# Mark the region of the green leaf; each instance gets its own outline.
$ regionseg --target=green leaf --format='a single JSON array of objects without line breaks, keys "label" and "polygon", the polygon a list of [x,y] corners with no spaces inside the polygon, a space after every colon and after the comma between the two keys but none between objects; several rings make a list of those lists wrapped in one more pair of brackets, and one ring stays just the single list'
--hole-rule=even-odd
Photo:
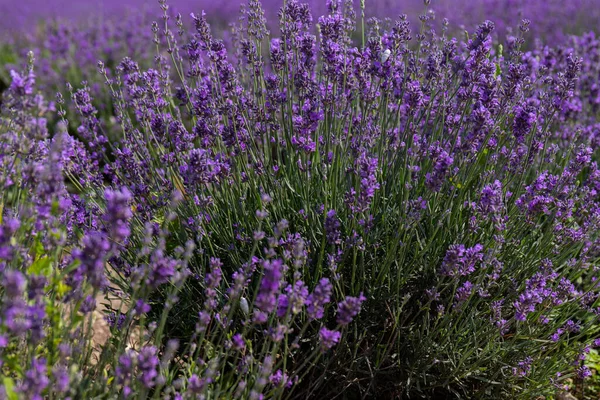
[{"label": "green leaf", "polygon": [[501,75],[501,68],[499,63],[496,63],[495,75],[493,76],[496,78]]},{"label": "green leaf", "polygon": [[72,288],[60,280],[56,285],[56,290],[59,295],[62,296],[69,292],[71,289]]},{"label": "green leaf", "polygon": [[44,257],[38,259],[28,268],[27,273],[35,275],[42,275],[48,277],[50,276],[52,272],[51,261],[48,257],[44,256]]},{"label": "green leaf", "polygon": [[3,383],[6,394],[8,400],[18,400],[18,395],[15,391],[15,385],[13,379],[8,377],[4,377],[3,379]]}]

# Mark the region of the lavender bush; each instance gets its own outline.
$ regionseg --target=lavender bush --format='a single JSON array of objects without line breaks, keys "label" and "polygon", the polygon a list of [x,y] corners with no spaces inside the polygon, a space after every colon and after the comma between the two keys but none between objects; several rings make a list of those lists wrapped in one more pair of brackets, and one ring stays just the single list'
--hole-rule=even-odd
[{"label": "lavender bush", "polygon": [[[600,44],[592,32],[550,47],[540,42],[525,48],[530,21],[525,20],[501,42],[495,34],[495,23],[486,21],[464,36],[453,37],[449,24],[426,12],[414,30],[404,14],[392,22],[369,18],[368,5],[329,1],[324,16],[314,17],[308,5],[291,0],[282,3],[275,23],[268,21],[260,1],[250,0],[224,42],[210,27],[204,12],[182,17],[160,2],[164,17],[151,25],[149,37],[131,37],[133,52],[119,61],[111,57],[97,62],[71,54],[78,31],[63,35],[65,50],[47,66],[41,53],[29,52],[26,68],[12,70],[2,100],[0,261],[2,276],[0,351],[3,395],[8,398],[331,398],[341,395],[351,398],[531,398],[555,395],[584,382],[593,373],[585,359],[598,346],[598,253],[600,172],[597,166]],[[76,62],[71,82],[53,98],[43,94],[60,88],[60,83],[37,86],[38,77]],[[111,332],[105,344],[94,340],[95,317],[105,317]],[[123,44],[125,31],[114,31],[113,42]]]},{"label": "lavender bush", "polygon": [[[114,113],[110,96],[94,67],[98,60],[103,60],[109,76],[122,58],[129,57],[136,60],[143,69],[153,66],[157,46],[147,44],[157,39],[147,27],[164,13],[155,5],[137,1],[119,2],[104,0],[92,3],[84,2],[67,6],[61,1],[54,1],[22,5],[11,2],[0,3],[0,13],[7,17],[0,29],[3,45],[0,62],[6,68],[0,69],[0,91],[10,83],[10,70],[25,69],[28,51],[35,51],[38,75],[37,86],[46,97],[51,98],[57,92],[64,93],[65,84],[86,82],[102,119],[108,120]],[[516,23],[524,16],[536,16],[531,28],[536,38],[553,43],[564,43],[570,33],[582,33],[582,27],[591,27],[598,18],[593,0],[580,0],[567,3],[558,1],[530,2],[519,4],[505,0],[486,0],[475,4],[461,0],[435,2],[428,11],[437,17],[436,29],[441,29],[443,16],[451,19],[451,33],[471,32],[482,20],[489,19],[496,23],[495,33],[502,39],[516,30]],[[227,25],[236,20],[240,7],[246,7],[245,1],[230,1],[225,4],[210,2],[177,0],[170,3],[167,15],[172,21],[177,19],[177,10],[184,11],[199,7],[206,10],[214,26],[225,33],[224,41],[228,48],[234,47]],[[385,17],[407,13],[412,24],[420,25],[416,15],[424,9],[421,0],[413,0],[399,4],[389,0],[367,1],[368,7],[362,9],[357,1],[352,5],[355,12],[366,17]],[[269,0],[263,4],[269,28],[277,34],[279,30],[277,13],[281,5],[281,0]],[[321,15],[327,11],[326,1],[308,1],[313,15]],[[72,125],[69,129],[74,130],[79,122],[73,108],[67,106],[68,119]],[[43,20],[35,29],[22,29],[37,20]],[[161,49],[169,48],[161,35],[158,39]],[[181,18],[178,23],[189,22]]]}]

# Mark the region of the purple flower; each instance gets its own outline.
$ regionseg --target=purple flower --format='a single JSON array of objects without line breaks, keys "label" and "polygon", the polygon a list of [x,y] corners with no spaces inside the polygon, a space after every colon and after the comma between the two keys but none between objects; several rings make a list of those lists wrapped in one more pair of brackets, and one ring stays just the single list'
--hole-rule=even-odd
[{"label": "purple flower", "polygon": [[34,358],[30,369],[26,371],[23,380],[17,389],[19,393],[23,394],[26,398],[34,400],[43,400],[42,392],[49,386],[49,381],[46,370],[47,368],[46,359],[42,358],[38,359]]},{"label": "purple flower", "polygon": [[140,273],[145,274],[145,283],[152,288],[156,288],[168,282],[170,278],[174,276],[179,266],[180,261],[171,257],[165,256],[162,250],[156,250],[152,256],[149,265],[139,271]]},{"label": "purple flower", "polygon": [[[6,269],[4,272],[2,285],[5,291],[2,307],[2,322],[9,332],[15,335],[23,335],[34,327],[39,328],[42,321],[35,321],[32,319],[38,315],[35,313],[36,307],[30,307],[25,300],[25,287],[26,283],[25,276],[19,271]],[[42,318],[46,315],[42,314]]]},{"label": "purple flower", "polygon": [[498,300],[492,302],[490,306],[491,312],[492,313],[491,320],[494,324],[499,330],[501,335],[507,334],[509,326],[508,321],[502,318],[502,308],[504,304],[504,300]]},{"label": "purple flower", "polygon": [[379,189],[380,185],[377,181],[378,158],[374,157],[369,157],[364,153],[362,153],[357,160],[357,167],[360,179],[360,190],[358,198],[356,212],[365,212],[369,207],[375,194],[375,191]]},{"label": "purple flower", "polygon": [[293,315],[300,313],[306,302],[309,294],[308,289],[303,282],[299,280],[293,285],[288,285],[284,291],[286,293],[279,295],[277,314],[279,318],[283,318],[289,311]]},{"label": "purple flower", "polygon": [[561,336],[564,332],[564,329],[560,328],[558,328],[557,331],[550,336],[550,340],[556,343],[557,342],[559,341]]},{"label": "purple flower", "polygon": [[135,305],[135,312],[137,315],[141,315],[147,313],[151,310],[151,306],[141,299],[138,299]]},{"label": "purple flower", "polygon": [[440,299],[440,294],[437,288],[433,287],[429,289],[424,290],[427,297],[428,301],[432,301],[430,302],[436,301]]},{"label": "purple flower", "polygon": [[454,158],[443,149],[436,158],[434,162],[433,171],[426,174],[426,183],[428,187],[435,192],[439,191],[445,179],[450,172],[450,167],[454,162]]},{"label": "purple flower", "polygon": [[115,369],[115,375],[117,383],[123,386],[123,393],[125,398],[127,398],[131,392],[131,388],[129,386],[132,382],[136,359],[135,354],[132,350],[126,350],[126,352],[119,356],[118,363]]},{"label": "purple flower", "polygon": [[340,331],[330,330],[324,327],[320,329],[319,334],[322,350],[325,351],[333,347],[339,342],[341,335]]},{"label": "purple flower", "polygon": [[128,221],[132,216],[132,212],[129,204],[132,199],[132,195],[128,189],[124,187],[122,189],[116,190],[106,189],[104,194],[107,205],[104,219],[109,237],[115,242],[119,244],[125,241],[130,236],[130,229],[128,225]]},{"label": "purple flower", "polygon": [[335,210],[329,210],[327,214],[325,221],[325,232],[328,244],[336,245],[341,243],[341,235],[340,228],[341,224],[336,216]]},{"label": "purple flower", "polygon": [[199,378],[196,374],[192,374],[188,379],[187,383],[188,383],[187,389],[189,394],[196,395],[201,394],[205,391],[206,386],[212,382],[212,378]]},{"label": "purple flower", "polygon": [[584,365],[577,369],[577,377],[582,380],[584,380],[592,376],[592,372],[589,367]]},{"label": "purple flower", "polygon": [[33,89],[35,82],[35,76],[32,70],[27,76],[23,76],[11,69],[10,73],[12,80],[10,85],[10,89],[15,93],[19,95],[29,95],[33,93]]},{"label": "purple flower", "polygon": [[262,264],[263,266],[263,277],[260,285],[259,292],[256,298],[254,305],[260,312],[256,317],[257,322],[266,322],[266,314],[270,314],[275,309],[277,301],[276,295],[280,288],[283,265],[283,261],[279,259],[273,260],[264,260]]},{"label": "purple flower", "polygon": [[274,386],[279,386],[283,381],[284,375],[281,370],[277,370],[274,374],[272,374],[269,378],[270,383]]},{"label": "purple flower", "polygon": [[537,273],[525,282],[525,288],[518,298],[513,304],[515,311],[515,318],[520,321],[525,321],[528,314],[535,311],[537,305],[542,303],[546,299],[554,295],[554,293],[548,284],[548,280],[557,277],[554,273]]},{"label": "purple flower", "polygon": [[530,131],[532,127],[536,122],[537,118],[534,107],[530,105],[523,106],[516,106],[514,110],[515,117],[513,123],[513,133],[518,143],[522,143],[524,141],[526,136]]},{"label": "purple flower", "polygon": [[202,149],[193,149],[187,154],[188,162],[179,169],[186,185],[192,186],[197,185],[203,185],[211,183],[216,183],[221,179],[225,177],[229,174],[230,167],[226,158],[222,155],[213,155],[210,151]]},{"label": "purple flower", "polygon": [[155,380],[158,375],[157,368],[159,364],[159,360],[157,356],[157,349],[153,346],[147,346],[140,349],[137,359],[137,363],[139,372],[139,379],[142,384],[147,388],[152,388],[155,384]]},{"label": "purple flower", "polygon": [[582,325],[578,324],[571,320],[569,320],[565,323],[564,328],[565,330],[572,333],[576,333],[580,332],[582,327],[580,326]]},{"label": "purple flower", "polygon": [[70,378],[68,370],[65,366],[55,366],[52,372],[54,380],[54,386],[59,393],[64,393],[68,391],[70,387]]},{"label": "purple flower", "polygon": [[423,93],[421,90],[421,86],[419,81],[413,81],[408,84],[406,88],[405,99],[406,106],[407,106],[411,113],[415,113],[422,107],[423,103]]},{"label": "purple flower", "polygon": [[31,322],[30,331],[29,333],[31,342],[35,344],[39,343],[46,335],[45,325],[46,311],[46,306],[45,301],[41,300],[29,306],[28,311],[28,316]]},{"label": "purple flower", "polygon": [[468,300],[471,295],[473,290],[473,286],[471,282],[467,281],[465,281],[462,286],[458,289],[455,295],[455,301],[454,306],[455,308],[459,308],[464,302]]},{"label": "purple flower", "polygon": [[530,373],[531,369],[531,364],[533,363],[533,359],[530,357],[526,357],[525,359],[519,362],[518,361],[517,367],[513,367],[513,375],[515,376],[524,377],[528,375]]},{"label": "purple flower", "polygon": [[499,214],[503,209],[503,199],[502,184],[499,180],[495,180],[494,183],[484,186],[481,192],[479,202],[477,205],[477,211],[482,215],[487,218],[492,217]]},{"label": "purple flower", "polygon": [[84,299],[81,304],[79,311],[85,314],[89,313],[95,310],[96,306],[96,300],[93,296],[89,295],[84,298]]},{"label": "purple flower", "polygon": [[362,293],[357,297],[353,297],[349,296],[342,302],[338,303],[337,314],[337,323],[341,325],[347,325],[352,322],[353,319],[360,311],[362,303],[366,300]]},{"label": "purple flower", "polygon": [[109,327],[114,328],[118,330],[121,330],[126,320],[126,315],[121,313],[111,312],[104,317]]},{"label": "purple flower", "polygon": [[111,244],[105,235],[99,232],[90,232],[83,237],[82,242],[82,248],[74,250],[73,254],[75,258],[80,264],[78,268],[71,277],[72,281],[78,285],[85,278],[93,286],[97,288],[102,288],[106,285],[105,268],[106,261],[111,248]]},{"label": "purple flower", "polygon": [[313,320],[323,318],[324,312],[324,308],[330,301],[331,296],[333,288],[331,282],[326,278],[322,278],[317,285],[311,294],[307,297],[306,301],[307,311],[309,318]]},{"label": "purple flower", "polygon": [[24,294],[26,283],[26,279],[24,275],[19,271],[10,269],[12,270],[5,270],[3,276],[3,280],[2,284],[6,298],[15,300],[21,298]]},{"label": "purple flower", "polygon": [[206,281],[207,287],[213,289],[218,287],[222,278],[222,272],[221,268],[223,264],[220,259],[216,258],[211,258],[209,265],[209,271],[206,275]]},{"label": "purple flower", "polygon": [[0,259],[7,261],[11,261],[15,250],[15,246],[11,243],[11,239],[20,227],[20,221],[16,219],[5,217],[0,227]]},{"label": "purple flower", "polygon": [[232,338],[232,344],[234,348],[241,351],[241,350],[245,349],[245,342],[241,334],[237,333],[239,334],[235,334]]},{"label": "purple flower", "polygon": [[457,245],[451,245],[447,251],[441,266],[441,274],[445,276],[455,277],[468,275],[474,272],[476,266],[482,262],[483,258],[483,245],[477,244],[470,248],[465,248],[465,246],[461,244]]}]

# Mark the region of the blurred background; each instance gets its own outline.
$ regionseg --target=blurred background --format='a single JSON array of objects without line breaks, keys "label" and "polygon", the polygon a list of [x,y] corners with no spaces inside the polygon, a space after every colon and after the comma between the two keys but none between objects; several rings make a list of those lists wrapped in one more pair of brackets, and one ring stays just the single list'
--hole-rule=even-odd
[{"label": "blurred background", "polygon": [[[531,36],[550,41],[563,40],[570,34],[577,34],[596,29],[600,18],[600,0],[432,0],[429,7],[435,11],[439,22],[446,16],[452,27],[471,30],[484,19],[484,15],[496,23],[499,34],[504,34],[512,28],[517,26],[523,17],[531,20]],[[3,37],[26,34],[34,30],[37,24],[57,20],[68,21],[83,24],[101,24],[107,20],[113,22],[124,16],[131,17],[135,15],[155,17],[161,13],[157,0],[21,0],[0,0],[0,31]],[[212,21],[227,22],[234,21],[244,0],[168,0],[172,12],[179,12],[186,17],[191,12],[198,13],[204,9]],[[370,16],[385,17],[395,17],[402,13],[407,13],[414,22],[417,16],[426,9],[423,0],[366,0],[366,8]],[[268,17],[275,17],[284,0],[263,0],[263,6]],[[326,11],[326,0],[306,0],[301,2],[309,2],[315,19]],[[358,9],[361,0],[355,0],[354,5]]]}]

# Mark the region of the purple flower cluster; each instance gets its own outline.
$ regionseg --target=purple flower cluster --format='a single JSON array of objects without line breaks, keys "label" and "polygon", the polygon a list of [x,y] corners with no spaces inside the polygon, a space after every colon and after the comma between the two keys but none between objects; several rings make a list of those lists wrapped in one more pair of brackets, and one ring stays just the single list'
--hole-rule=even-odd
[{"label": "purple flower cluster", "polygon": [[357,297],[347,296],[345,300],[339,303],[337,309],[337,323],[341,325],[347,325],[357,316],[361,309],[362,304],[366,299],[362,293]]},{"label": "purple flower cluster", "polygon": [[341,224],[336,216],[335,210],[328,210],[325,221],[325,230],[328,243],[333,245],[341,243],[341,235],[340,228]]},{"label": "purple flower cluster", "polygon": [[312,293],[308,296],[306,301],[307,311],[308,315],[310,319],[317,320],[323,318],[324,314],[324,308],[330,301],[331,296],[333,288],[330,282],[327,278],[322,278],[314,289]]},{"label": "purple flower cluster", "polygon": [[274,311],[277,305],[277,295],[281,282],[283,266],[283,261],[279,259],[271,261],[265,260],[262,265],[263,269],[263,277],[261,281],[259,292],[254,303],[257,309],[254,317],[256,322],[261,323],[266,323],[269,314]]},{"label": "purple flower cluster", "polygon": [[466,276],[475,272],[476,268],[483,260],[483,246],[477,243],[474,247],[467,248],[461,244],[457,245],[451,245],[445,254],[440,273],[445,276],[453,277]]},{"label": "purple flower cluster", "polygon": [[525,290],[520,294],[518,298],[513,304],[515,311],[515,318],[520,321],[525,321],[528,314],[536,311],[536,306],[537,306],[547,300],[553,300],[556,296],[556,292],[552,290],[549,282],[556,278],[558,274],[552,273],[538,273],[525,282]]},{"label": "purple flower cluster", "polygon": [[329,349],[335,346],[339,342],[341,335],[339,331],[333,331],[323,327],[319,332],[321,343],[323,350]]},{"label": "purple flower cluster", "polygon": [[130,234],[130,230],[128,223],[133,214],[130,208],[130,203],[132,199],[131,194],[127,188],[124,188],[119,191],[115,191],[107,189],[105,193],[105,198],[107,203],[107,207],[104,219],[107,229],[108,238],[117,243],[121,243],[127,239]]}]

